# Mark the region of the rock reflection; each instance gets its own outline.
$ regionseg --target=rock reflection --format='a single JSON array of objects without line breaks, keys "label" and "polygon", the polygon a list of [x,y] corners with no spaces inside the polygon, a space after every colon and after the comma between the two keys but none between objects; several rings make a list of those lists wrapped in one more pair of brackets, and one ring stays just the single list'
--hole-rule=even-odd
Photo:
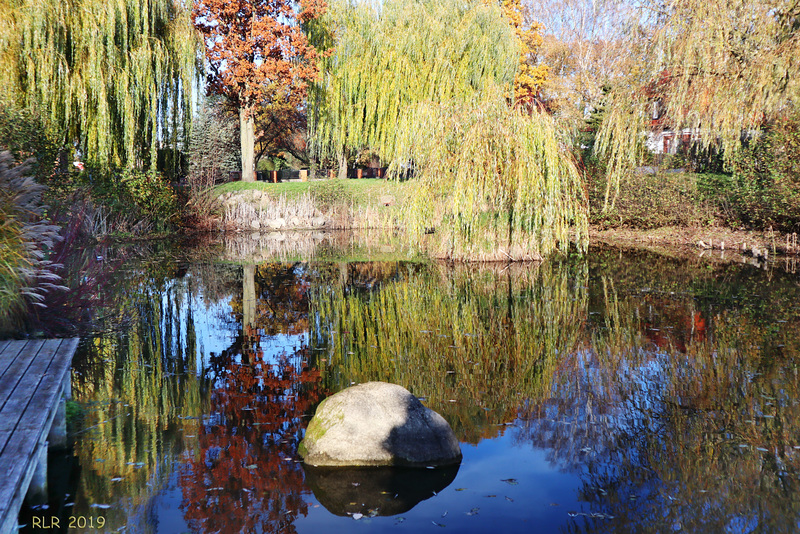
[{"label": "rock reflection", "polygon": [[422,501],[434,496],[452,483],[458,473],[459,465],[430,469],[391,467],[346,468],[340,467],[333,468],[315,467],[305,465],[306,482],[319,502],[330,512],[340,516],[358,514],[365,516],[389,516],[407,512]]}]

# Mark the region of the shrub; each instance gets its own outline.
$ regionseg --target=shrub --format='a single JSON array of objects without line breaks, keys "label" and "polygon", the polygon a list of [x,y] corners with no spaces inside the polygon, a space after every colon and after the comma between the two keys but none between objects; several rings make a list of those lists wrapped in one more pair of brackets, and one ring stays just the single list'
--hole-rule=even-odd
[{"label": "shrub", "polygon": [[776,230],[791,231],[800,231],[800,115],[777,120],[748,142],[747,146],[731,156],[728,161],[732,174],[731,180],[718,193],[719,201],[730,206],[729,216],[747,226],[761,229],[771,226]]},{"label": "shrub", "polygon": [[605,179],[589,180],[588,185],[590,204],[591,223],[611,227],[632,227],[646,229],[667,226],[704,226],[715,223],[718,217],[718,206],[713,202],[709,201],[700,186],[701,176],[693,173],[657,171],[659,172],[637,174],[634,178],[621,183],[619,195],[613,207],[603,214],[602,210],[605,188]]}]

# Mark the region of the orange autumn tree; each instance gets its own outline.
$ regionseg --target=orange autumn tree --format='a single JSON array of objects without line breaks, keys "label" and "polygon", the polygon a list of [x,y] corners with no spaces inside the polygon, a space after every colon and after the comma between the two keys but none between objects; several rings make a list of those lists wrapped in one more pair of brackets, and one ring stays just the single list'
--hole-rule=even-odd
[{"label": "orange autumn tree", "polygon": [[514,29],[520,48],[519,64],[514,80],[514,103],[532,109],[539,96],[539,90],[548,77],[549,71],[548,66],[537,62],[538,52],[542,45],[543,40],[539,32],[542,28],[541,23],[533,22],[526,25],[521,0],[501,0],[500,5],[504,15]]},{"label": "orange autumn tree", "polygon": [[208,70],[207,79],[209,92],[224,95],[239,109],[242,174],[242,181],[255,181],[255,117],[259,107],[287,104],[297,108],[303,102],[309,81],[315,79],[318,73],[316,49],[310,45],[301,26],[324,13],[326,5],[323,0],[301,0],[299,4],[286,0],[196,0],[192,14],[194,24],[204,40]]}]

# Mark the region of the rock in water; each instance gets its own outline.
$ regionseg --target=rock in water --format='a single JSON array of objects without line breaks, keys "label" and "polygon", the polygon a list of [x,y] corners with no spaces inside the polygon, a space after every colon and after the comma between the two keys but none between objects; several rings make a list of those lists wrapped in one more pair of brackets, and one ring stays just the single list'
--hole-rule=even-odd
[{"label": "rock in water", "polygon": [[318,407],[315,415],[309,424],[304,440],[300,443],[299,452],[307,464],[317,466],[439,466],[459,463],[462,457],[458,440],[448,423],[437,413],[422,405],[417,398],[402,386],[381,382],[370,382],[346,389],[324,400]]}]

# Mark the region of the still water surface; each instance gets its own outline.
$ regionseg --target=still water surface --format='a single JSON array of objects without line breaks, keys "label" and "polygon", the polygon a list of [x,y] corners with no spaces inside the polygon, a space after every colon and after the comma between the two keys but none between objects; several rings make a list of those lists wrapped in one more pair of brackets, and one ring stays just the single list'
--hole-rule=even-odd
[{"label": "still water surface", "polygon": [[[31,514],[103,518],[103,532],[160,533],[201,532],[788,532],[800,531],[800,275],[787,264],[766,269],[606,249],[536,265],[450,266],[391,258],[348,242],[342,251],[332,243],[242,261],[233,245],[202,246],[140,245],[85,250],[71,259],[70,293],[56,298],[39,326],[45,334],[82,334],[72,373],[72,401],[67,409],[74,447],[68,454],[52,456],[49,507],[24,510],[19,522],[30,525]],[[402,384],[448,420],[461,441],[464,458],[457,470],[354,470],[333,475],[304,468],[296,448],[318,402],[353,383],[382,380]]]}]

